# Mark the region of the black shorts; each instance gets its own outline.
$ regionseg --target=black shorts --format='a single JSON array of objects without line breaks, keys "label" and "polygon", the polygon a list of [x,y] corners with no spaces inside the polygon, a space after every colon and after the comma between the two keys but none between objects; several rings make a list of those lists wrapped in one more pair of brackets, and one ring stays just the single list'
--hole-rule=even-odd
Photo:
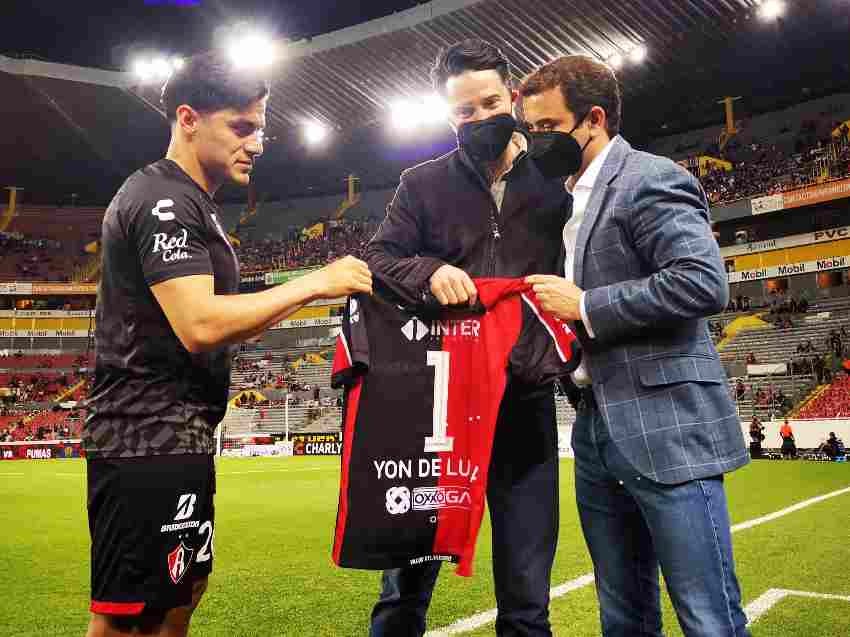
[{"label": "black shorts", "polygon": [[121,459],[97,459],[88,461],[88,510],[91,541],[91,612],[108,615],[137,615],[148,611],[159,612],[191,604],[193,581],[211,574],[213,559],[215,468],[213,456],[184,454]]}]

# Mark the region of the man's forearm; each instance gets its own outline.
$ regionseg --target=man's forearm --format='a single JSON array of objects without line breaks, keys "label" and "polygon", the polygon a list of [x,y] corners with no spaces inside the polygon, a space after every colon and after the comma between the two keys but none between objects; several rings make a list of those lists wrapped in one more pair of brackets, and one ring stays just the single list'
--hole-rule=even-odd
[{"label": "man's forearm", "polygon": [[236,295],[214,295],[206,300],[193,330],[198,351],[206,351],[228,345],[242,342],[265,332],[271,326],[289,316],[319,296],[307,276],[261,292]]},{"label": "man's forearm", "polygon": [[642,279],[623,281],[586,291],[585,308],[588,318],[593,323],[594,338],[601,342],[611,342],[625,337],[637,335],[644,329],[666,325],[681,321],[707,317],[722,310],[728,298],[728,285],[720,273],[708,268],[695,267],[691,268],[677,267],[654,273]]},{"label": "man's forearm", "polygon": [[384,275],[403,283],[411,288],[419,290],[425,288],[434,272],[446,263],[438,259],[418,256],[398,256],[385,244],[378,240],[374,240],[367,246],[363,257],[373,271]]}]

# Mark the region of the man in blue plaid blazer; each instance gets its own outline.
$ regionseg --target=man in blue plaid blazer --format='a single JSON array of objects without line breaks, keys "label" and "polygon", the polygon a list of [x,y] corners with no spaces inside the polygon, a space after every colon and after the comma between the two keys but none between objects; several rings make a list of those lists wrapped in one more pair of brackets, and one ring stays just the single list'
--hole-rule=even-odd
[{"label": "man in blue plaid blazer", "polygon": [[707,200],[695,177],[670,160],[635,150],[618,134],[621,108],[618,83],[610,67],[585,56],[567,56],[539,68],[521,86],[522,112],[534,139],[532,153],[543,173],[571,175],[565,184],[573,196],[573,214],[564,228],[565,276],[529,276],[544,308],[565,320],[574,321],[584,349],[583,363],[573,376],[577,415],[573,431],[577,500],[583,530],[594,566],[604,636],[662,636],[658,570],[663,574],[681,626],[687,637],[735,637],[748,634],[734,565],[723,475],[749,462],[741,427],[729,394],[727,377],[708,333],[706,317],[724,309],[728,300],[728,283],[718,247],[710,229]]}]

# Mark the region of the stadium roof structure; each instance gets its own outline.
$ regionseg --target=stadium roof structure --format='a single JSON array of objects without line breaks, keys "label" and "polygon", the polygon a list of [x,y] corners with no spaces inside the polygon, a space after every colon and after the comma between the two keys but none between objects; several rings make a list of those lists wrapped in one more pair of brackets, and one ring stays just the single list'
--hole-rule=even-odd
[{"label": "stadium roof structure", "polygon": [[[271,73],[274,84],[268,110],[268,146],[254,176],[258,189],[266,199],[343,191],[346,174],[356,172],[364,188],[388,186],[396,182],[400,169],[450,148],[454,139],[447,126],[401,136],[387,124],[392,103],[402,98],[415,99],[431,91],[428,71],[440,47],[473,36],[496,42],[513,62],[517,78],[559,55],[581,53],[604,59],[643,44],[650,53],[642,65],[626,65],[619,73],[624,87],[625,134],[637,141],[719,120],[723,111],[715,102],[725,94],[771,97],[783,92],[802,98],[791,86],[826,90],[833,84],[848,81],[845,35],[849,24],[824,0],[797,10],[775,25],[756,25],[756,0],[637,0],[615,4],[598,0],[437,0],[393,15],[309,39],[288,43]],[[132,74],[0,57],[0,89],[5,97],[0,108],[4,132],[0,139],[0,182],[45,191],[82,193],[79,199],[105,201],[128,173],[162,155],[169,133],[159,109],[157,89],[141,86]],[[319,122],[332,132],[327,145],[314,149],[304,143],[301,132],[306,122]],[[244,194],[225,190],[224,199],[244,199]],[[809,68],[805,75],[797,70],[804,61]]]}]

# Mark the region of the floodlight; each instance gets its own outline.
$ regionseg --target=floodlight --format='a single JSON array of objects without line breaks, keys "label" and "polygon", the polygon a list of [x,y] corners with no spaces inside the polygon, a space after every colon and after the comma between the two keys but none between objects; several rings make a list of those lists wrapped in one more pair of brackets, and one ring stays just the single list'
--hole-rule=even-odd
[{"label": "floodlight", "polygon": [[643,45],[638,45],[629,52],[629,58],[631,62],[635,63],[639,63],[643,61],[646,57],[647,53],[647,48]]},{"label": "floodlight", "polygon": [[153,70],[150,63],[146,60],[139,59],[135,62],[133,66],[134,73],[140,80],[145,81],[149,80],[153,74]]},{"label": "floodlight", "polygon": [[151,68],[154,76],[158,79],[167,79],[170,75],[172,71],[172,67],[165,58],[156,58],[151,63]]},{"label": "floodlight", "polygon": [[320,123],[315,121],[307,122],[304,129],[304,135],[306,142],[310,145],[317,145],[324,141],[328,135],[328,129]]},{"label": "floodlight", "polygon": [[617,69],[621,68],[624,62],[623,56],[619,53],[615,52],[608,57],[607,62],[613,69]]},{"label": "floodlight", "polygon": [[390,106],[390,112],[393,125],[400,130],[408,130],[414,128],[420,123],[421,109],[414,103],[408,100],[399,100],[394,102]]},{"label": "floodlight", "polygon": [[261,68],[267,66],[273,62],[275,57],[275,49],[273,41],[264,35],[256,33],[252,33],[234,37],[228,49],[232,61],[239,68]]},{"label": "floodlight", "polygon": [[784,2],[781,0],[766,0],[759,6],[758,13],[761,19],[765,21],[769,21],[774,20],[784,15],[786,7]]},{"label": "floodlight", "polygon": [[448,115],[448,104],[442,97],[436,94],[430,94],[425,97],[422,102],[421,113],[421,119],[427,123],[435,123],[444,122]]}]

